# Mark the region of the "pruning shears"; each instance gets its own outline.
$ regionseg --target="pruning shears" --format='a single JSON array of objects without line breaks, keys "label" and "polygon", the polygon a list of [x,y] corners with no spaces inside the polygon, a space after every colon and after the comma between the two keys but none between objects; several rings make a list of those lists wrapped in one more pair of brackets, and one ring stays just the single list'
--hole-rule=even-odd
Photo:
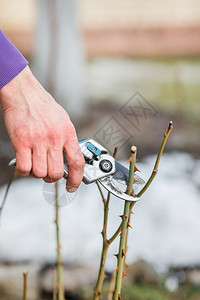
[{"label": "pruning shears", "polygon": [[[84,174],[82,181],[86,184],[90,184],[97,181],[107,190],[112,194],[117,197],[123,200],[134,202],[138,201],[140,199],[137,197],[131,196],[127,194],[117,186],[117,183],[122,184],[126,188],[128,184],[129,170],[120,163],[113,157],[109,154],[107,149],[92,139],[88,138],[83,140],[79,141],[80,149],[84,156],[85,160]],[[132,186],[143,185],[145,182],[141,177],[134,173],[135,184]],[[64,165],[64,178],[67,179],[68,175],[68,165],[66,162]],[[16,160],[15,158],[10,161],[9,166],[16,166]]]}]

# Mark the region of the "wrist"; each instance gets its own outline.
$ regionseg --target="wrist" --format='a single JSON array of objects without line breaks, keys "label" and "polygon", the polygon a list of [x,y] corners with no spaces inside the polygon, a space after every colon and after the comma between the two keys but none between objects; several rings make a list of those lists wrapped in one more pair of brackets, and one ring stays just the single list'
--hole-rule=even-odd
[{"label": "wrist", "polygon": [[7,108],[8,107],[16,107],[16,106],[21,104],[21,100],[23,102],[25,97],[24,92],[25,90],[29,89],[30,86],[34,86],[36,84],[36,80],[28,66],[26,66],[21,72],[8,83],[3,87],[0,90],[0,103],[3,110]]}]

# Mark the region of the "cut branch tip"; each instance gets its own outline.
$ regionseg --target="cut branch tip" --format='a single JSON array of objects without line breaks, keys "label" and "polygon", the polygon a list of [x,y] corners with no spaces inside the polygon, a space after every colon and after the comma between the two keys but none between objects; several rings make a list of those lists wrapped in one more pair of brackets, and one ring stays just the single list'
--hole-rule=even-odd
[{"label": "cut branch tip", "polygon": [[171,120],[169,123],[169,129],[170,131],[173,127],[173,122]]},{"label": "cut branch tip", "polygon": [[137,147],[135,146],[131,146],[131,153],[136,153],[137,151]]}]

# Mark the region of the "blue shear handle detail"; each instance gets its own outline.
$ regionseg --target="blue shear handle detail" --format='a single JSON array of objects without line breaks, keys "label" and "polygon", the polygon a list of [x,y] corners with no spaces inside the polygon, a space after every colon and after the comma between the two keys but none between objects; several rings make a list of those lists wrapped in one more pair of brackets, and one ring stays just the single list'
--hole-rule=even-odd
[{"label": "blue shear handle detail", "polygon": [[85,142],[91,139],[89,138],[85,138],[87,139],[80,140],[79,143],[80,144]]},{"label": "blue shear handle detail", "polygon": [[97,156],[101,155],[101,150],[93,144],[91,143],[90,142],[87,146],[87,149],[91,152],[96,156]]}]

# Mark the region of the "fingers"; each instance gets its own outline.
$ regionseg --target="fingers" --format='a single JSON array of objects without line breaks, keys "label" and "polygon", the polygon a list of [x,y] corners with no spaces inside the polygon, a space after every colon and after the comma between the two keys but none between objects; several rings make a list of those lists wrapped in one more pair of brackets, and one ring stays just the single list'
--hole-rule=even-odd
[{"label": "fingers", "polygon": [[32,161],[32,170],[31,175],[38,178],[43,178],[47,176],[47,158],[46,149],[42,146],[44,145],[40,145],[39,147],[37,146],[33,148]]},{"label": "fingers", "polygon": [[48,151],[47,158],[47,172],[48,174],[46,178],[44,178],[44,181],[47,182],[53,182],[58,180],[63,177],[64,173],[64,169],[63,154],[62,148],[61,148],[58,150],[54,150],[50,148]]},{"label": "fingers", "polygon": [[62,149],[56,150],[49,149],[47,154],[46,149],[42,147],[38,147],[33,149],[33,153],[31,153],[31,149],[27,149],[16,153],[16,160],[17,174],[22,177],[30,176],[30,173],[33,177],[42,178],[47,182],[53,182],[58,180],[63,177],[64,173],[64,169],[63,154]]},{"label": "fingers", "polygon": [[75,192],[75,191],[79,186],[82,180],[85,162],[84,158],[80,149],[76,135],[74,130],[69,136],[69,138],[67,141],[64,146],[64,150],[69,167],[68,174],[67,185],[66,187],[68,192]]},{"label": "fingers", "polygon": [[[79,146],[76,134],[74,127],[71,122],[68,125],[64,127],[63,131],[59,132],[59,136],[55,134],[52,139],[52,137],[48,135],[48,139],[45,143],[45,139],[39,139],[44,141],[42,143],[38,143],[36,139],[31,147],[26,147],[21,148],[18,152],[16,150],[16,164],[18,176],[19,175],[23,177],[30,175],[39,178],[43,178],[47,182],[53,182],[58,180],[63,177],[64,173],[63,151],[65,152],[66,158],[69,166],[68,173],[67,185],[66,187],[69,192],[74,192],[79,186],[82,180],[83,176],[85,161]],[[52,131],[56,133],[56,130]]]},{"label": "fingers", "polygon": [[17,174],[22,177],[24,177],[29,176],[32,168],[32,158],[31,149],[29,148],[23,148],[19,150],[21,151],[20,152],[16,152],[16,166]]}]

